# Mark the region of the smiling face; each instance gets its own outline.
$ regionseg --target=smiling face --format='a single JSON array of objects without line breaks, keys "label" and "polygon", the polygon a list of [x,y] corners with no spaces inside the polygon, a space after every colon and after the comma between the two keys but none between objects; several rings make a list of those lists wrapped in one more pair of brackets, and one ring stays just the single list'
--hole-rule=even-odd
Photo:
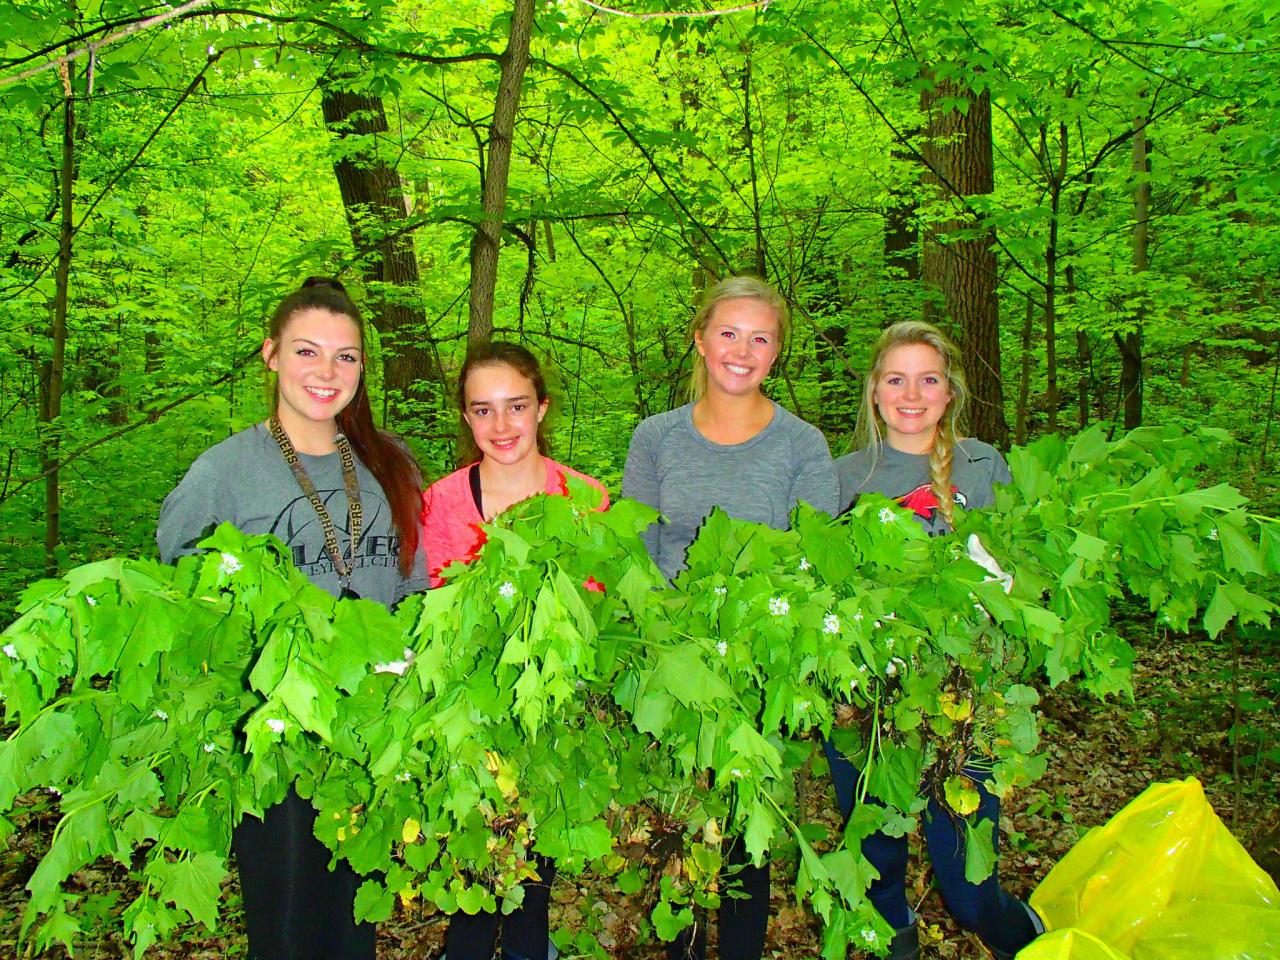
[{"label": "smiling face", "polygon": [[523,464],[531,457],[538,457],[538,427],[546,413],[548,402],[546,398],[539,401],[535,384],[511,365],[498,362],[474,367],[468,373],[463,393],[465,421],[470,429],[477,448],[483,457],[507,466]]},{"label": "smiling face", "polygon": [[262,352],[265,363],[278,375],[276,414],[285,430],[295,441],[315,434],[317,427],[336,430],[335,418],[351,402],[360,381],[363,357],[359,327],[350,317],[317,307],[309,307],[293,314],[284,325],[278,340],[265,339]]},{"label": "smiling face", "polygon": [[881,371],[874,388],[874,403],[886,427],[886,439],[893,448],[910,453],[924,453],[931,449],[938,427],[952,398],[944,362],[937,350],[927,344],[911,343],[893,347],[884,354],[880,363]]},{"label": "smiling face", "polygon": [[758,391],[778,354],[780,337],[778,312],[768,303],[751,296],[724,300],[717,304],[704,327],[695,333],[695,345],[704,362],[707,376],[707,388],[731,396],[746,396]]}]

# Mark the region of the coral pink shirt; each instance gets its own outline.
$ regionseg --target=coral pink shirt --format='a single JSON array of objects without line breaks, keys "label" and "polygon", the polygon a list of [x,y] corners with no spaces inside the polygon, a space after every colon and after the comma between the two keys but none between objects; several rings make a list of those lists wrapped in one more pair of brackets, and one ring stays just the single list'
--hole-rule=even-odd
[{"label": "coral pink shirt", "polygon": [[[431,587],[438,587],[444,582],[439,571],[456,561],[471,562],[488,539],[479,525],[485,521],[477,508],[471,490],[468,465],[435,482],[425,492],[423,498],[424,541]],[[545,493],[556,495],[567,495],[566,474],[571,475],[601,490],[604,496],[600,509],[606,509],[609,504],[608,490],[597,480],[543,456],[546,473]]]}]

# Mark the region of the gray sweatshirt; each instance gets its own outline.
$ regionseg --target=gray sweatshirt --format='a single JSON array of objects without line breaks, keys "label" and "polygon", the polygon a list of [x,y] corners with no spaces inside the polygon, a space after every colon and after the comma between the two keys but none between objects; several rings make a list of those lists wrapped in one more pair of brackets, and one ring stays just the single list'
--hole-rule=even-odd
[{"label": "gray sweatshirt", "polygon": [[623,481],[623,495],[657,508],[664,517],[644,533],[647,548],[662,572],[670,579],[685,567],[685,553],[711,509],[718,506],[734,518],[761,523],[777,529],[786,529],[792,508],[801,500],[827,513],[836,512],[838,491],[834,467],[824,436],[817,429],[774,403],[774,417],[760,433],[741,444],[721,445],[704,438],[692,422],[692,404],[648,418],[638,425],[630,443]]},{"label": "gray sweatshirt", "polygon": [[[246,534],[273,534],[285,543],[294,564],[317,585],[336,596],[340,591],[338,574],[324,547],[322,528],[309,499],[302,492],[279,448],[262,423],[229,437],[201,454],[163,504],[157,528],[157,543],[164,562],[196,551],[196,544],[217,524],[228,521]],[[375,478],[357,458],[356,466],[363,512],[363,527],[351,588],[363,598],[391,606],[410,593],[426,589],[425,562],[420,549],[411,579],[401,577],[398,566],[400,542],[386,497]],[[340,548],[345,556],[349,550],[348,509],[338,453],[320,456],[300,454],[300,459],[334,523]]]}]

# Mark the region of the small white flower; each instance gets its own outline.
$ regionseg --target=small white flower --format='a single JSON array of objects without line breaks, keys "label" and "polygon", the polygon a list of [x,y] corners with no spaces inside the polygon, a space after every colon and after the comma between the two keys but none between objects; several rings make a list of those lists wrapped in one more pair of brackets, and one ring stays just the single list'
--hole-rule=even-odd
[{"label": "small white flower", "polygon": [[253,66],[257,69],[262,69],[262,61],[258,58],[254,57],[253,60]]},{"label": "small white flower", "polygon": [[891,636],[886,639],[885,646],[887,650],[893,650],[895,643],[895,639]]},{"label": "small white flower", "polygon": [[799,569],[802,571],[807,571],[812,568],[812,564],[805,558],[802,557],[799,564]]},{"label": "small white flower", "polygon": [[730,770],[730,775],[736,778],[741,778],[745,776],[744,771],[739,768],[735,767]]},{"label": "small white flower", "polygon": [[896,516],[893,510],[888,507],[884,507],[879,511],[878,518],[882,524],[887,524],[895,522]]},{"label": "small white flower", "polygon": [[275,734],[283,734],[285,727],[285,721],[279,718],[273,718],[275,717],[266,719],[266,726]]},{"label": "small white flower", "polygon": [[229,576],[242,569],[243,565],[237,557],[230,553],[226,552],[221,552],[220,557],[219,573],[225,576]]},{"label": "small white flower", "polygon": [[14,643],[8,643],[3,648],[3,653],[8,657],[12,659],[17,660],[19,657]]},{"label": "small white flower", "polygon": [[881,621],[877,619],[873,621],[873,627],[876,629],[880,629],[883,625]]},{"label": "small white flower", "polygon": [[395,779],[400,782],[408,782],[410,779],[410,775],[408,771],[402,771],[396,775]]},{"label": "small white flower", "polygon": [[769,610],[772,615],[776,617],[780,617],[786,615],[789,611],[789,603],[784,597],[771,597],[768,602]]},{"label": "small white flower", "polygon": [[723,586],[717,586],[712,589],[714,593],[719,596],[723,596],[727,595],[727,587]]},{"label": "small white flower", "polygon": [[716,643],[717,652],[723,657],[727,654],[727,642],[723,640]]},{"label": "small white flower", "polygon": [[164,710],[159,709],[155,710],[153,716],[163,721],[167,721],[169,719],[169,715]]},{"label": "small white flower", "polygon": [[899,671],[899,667],[905,668],[906,664],[901,658],[895,657],[887,664],[885,671],[887,676],[892,677],[896,676]]},{"label": "small white flower", "polygon": [[885,615],[885,620],[892,620],[897,619],[897,614],[891,611]]},{"label": "small white flower", "polygon": [[862,939],[869,945],[874,945],[878,942],[878,937],[876,933],[873,929],[867,928],[861,932]]},{"label": "small white flower", "polygon": [[841,626],[838,616],[832,613],[828,613],[824,618],[823,625],[823,632],[827,634],[837,634],[840,630]]},{"label": "small white flower", "polygon": [[798,703],[796,708],[798,712],[804,712],[810,709],[811,703],[807,700],[803,700]]},{"label": "small white flower", "polygon": [[866,664],[861,664],[858,669],[860,673],[865,673],[869,670]]},{"label": "small white flower", "polygon": [[210,742],[203,743],[203,748],[204,752],[212,754],[216,748],[214,743]]},{"label": "small white flower", "polygon": [[207,54],[212,57],[212,56],[216,55],[217,51],[216,47],[212,44],[207,47]]},{"label": "small white flower", "polygon": [[1219,530],[1215,527],[1211,528],[1208,534],[1208,539],[1216,542],[1219,538]]},{"label": "small white flower", "polygon": [[414,658],[414,651],[410,648],[406,647],[403,651],[403,659],[387,662],[375,664],[374,669],[374,673],[392,673],[398,676],[402,676],[406,673]]},{"label": "small white flower", "polygon": [[58,787],[50,785],[47,789],[48,793],[57,796],[62,796],[62,792]]},{"label": "small white flower", "polygon": [[500,586],[498,591],[499,595],[505,599],[512,599],[516,593],[516,589],[514,585],[511,581],[506,581]]},{"label": "small white flower", "polygon": [[85,598],[87,604],[92,607],[97,605],[97,600],[92,596],[86,595]]},{"label": "small white flower", "polygon": [[855,613],[853,618],[855,622],[862,622],[864,618],[864,613],[860,610]]}]

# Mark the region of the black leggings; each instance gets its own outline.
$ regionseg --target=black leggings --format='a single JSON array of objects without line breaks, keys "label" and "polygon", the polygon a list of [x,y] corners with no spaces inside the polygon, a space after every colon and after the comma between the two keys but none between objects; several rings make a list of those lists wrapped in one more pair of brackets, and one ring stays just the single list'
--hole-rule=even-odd
[{"label": "black leggings", "polygon": [[[501,919],[503,957],[509,960],[546,960],[548,943],[550,891],[556,872],[554,861],[535,854],[536,868],[541,879],[524,881],[525,895],[521,907]],[[458,911],[451,915],[447,929],[445,953],[447,960],[491,960],[495,950],[499,921],[497,914],[483,911],[474,915]]]},{"label": "black leggings", "polygon": [[317,810],[291,788],[282,802],[266,810],[262,820],[246,815],[233,832],[233,845],[241,883],[250,960],[374,960],[376,928],[370,923],[355,924],[353,917],[355,892],[362,879],[342,860],[332,872],[327,867],[332,854],[312,833]]},{"label": "black leggings", "polygon": [[[719,933],[719,957],[723,960],[758,960],[763,954],[770,908],[770,868],[767,860],[759,867],[752,864],[741,838],[733,838],[726,851],[725,864],[730,867],[741,867],[732,874],[739,896],[723,896],[718,913]],[[692,928],[687,928],[667,946],[667,960],[706,960],[706,918],[700,915]]]}]

